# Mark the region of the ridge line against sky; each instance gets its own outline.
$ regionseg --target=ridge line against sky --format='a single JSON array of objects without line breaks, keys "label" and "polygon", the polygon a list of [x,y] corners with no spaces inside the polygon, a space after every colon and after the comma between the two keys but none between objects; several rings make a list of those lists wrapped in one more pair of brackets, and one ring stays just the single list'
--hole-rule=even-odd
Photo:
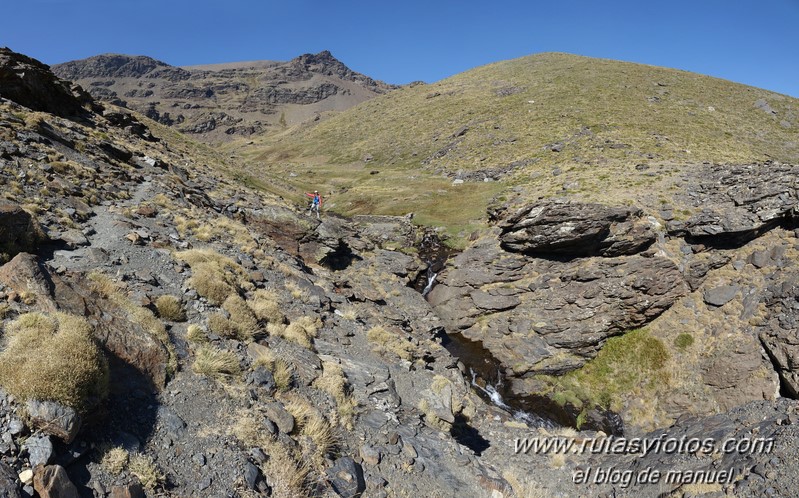
[{"label": "ridge line against sky", "polygon": [[261,60],[289,60],[301,54],[327,50],[353,70],[390,83],[403,84],[418,80],[433,82],[484,64],[542,52],[561,52],[687,70],[799,97],[799,39],[795,34],[799,21],[799,0],[726,1],[716,0],[689,1],[677,0],[662,5],[630,0],[550,2],[536,1],[507,1],[498,3],[408,0],[398,5],[359,1],[323,2],[315,0],[284,2],[247,0],[205,1],[173,0],[28,0],[3,6],[5,22],[0,34],[0,44],[51,65],[105,53],[144,55],[178,66]]}]

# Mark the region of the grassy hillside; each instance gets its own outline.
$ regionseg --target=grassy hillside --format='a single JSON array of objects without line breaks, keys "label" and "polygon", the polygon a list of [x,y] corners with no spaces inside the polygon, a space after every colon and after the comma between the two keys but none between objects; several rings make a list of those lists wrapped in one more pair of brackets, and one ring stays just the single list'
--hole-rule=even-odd
[{"label": "grassy hillside", "polygon": [[[335,209],[348,214],[367,212],[398,214],[414,210],[425,223],[464,227],[477,224],[489,199],[504,189],[515,186],[531,195],[546,196],[565,193],[598,199],[621,191],[634,197],[636,190],[651,190],[654,182],[665,180],[684,165],[701,162],[732,163],[799,160],[799,100],[776,93],[683,71],[555,53],[546,53],[483,66],[433,84],[408,86],[312,124],[293,129],[279,136],[249,143],[243,151],[254,177],[266,172],[279,176],[298,189],[316,187],[334,193]],[[467,180],[464,185],[451,185],[458,176]],[[483,182],[485,175],[501,181]]]}]

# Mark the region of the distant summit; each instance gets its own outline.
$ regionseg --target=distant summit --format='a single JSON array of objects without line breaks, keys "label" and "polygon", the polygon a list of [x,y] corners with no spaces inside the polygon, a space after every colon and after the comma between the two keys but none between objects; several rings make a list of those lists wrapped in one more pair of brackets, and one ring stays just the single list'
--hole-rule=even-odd
[{"label": "distant summit", "polygon": [[74,81],[89,78],[139,78],[162,69],[176,70],[185,73],[187,78],[189,73],[147,56],[133,56],[117,54],[103,54],[85,59],[56,65],[52,68],[60,77]]},{"label": "distant summit", "polygon": [[286,62],[259,61],[184,67],[176,67],[150,57],[113,54],[105,54],[53,66],[53,72],[60,77],[81,84],[96,98],[136,110],[161,123],[212,141],[226,140],[236,136],[246,136],[281,131],[295,124],[315,119],[324,111],[341,111],[397,88],[351,70],[328,51],[315,54],[304,54]]}]

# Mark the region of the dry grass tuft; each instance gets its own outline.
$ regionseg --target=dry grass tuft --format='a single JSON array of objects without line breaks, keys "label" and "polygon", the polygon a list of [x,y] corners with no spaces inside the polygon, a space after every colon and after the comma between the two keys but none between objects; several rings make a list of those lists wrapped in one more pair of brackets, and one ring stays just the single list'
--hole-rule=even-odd
[{"label": "dry grass tuft", "polygon": [[324,362],[322,375],[314,381],[313,386],[327,393],[335,400],[340,424],[349,429],[352,425],[352,419],[355,409],[356,403],[350,394],[349,389],[345,375],[342,369],[338,364],[330,362]]},{"label": "dry grass tuft", "polygon": [[236,337],[242,341],[251,341],[259,330],[258,321],[256,317],[245,301],[238,294],[231,294],[224,302],[222,306],[230,315],[230,321],[234,328]]},{"label": "dry grass tuft", "polygon": [[217,312],[208,315],[208,327],[211,332],[221,337],[230,338],[235,337],[237,332],[235,326],[224,314]]},{"label": "dry grass tuft", "polygon": [[116,476],[123,472],[128,464],[130,456],[128,451],[120,447],[112,447],[104,453],[100,462],[101,467],[107,472],[115,476]]},{"label": "dry grass tuft", "polygon": [[316,337],[321,324],[318,318],[304,316],[290,323],[283,333],[283,337],[304,347],[310,349],[312,346],[312,339]]},{"label": "dry grass tuft", "polygon": [[406,360],[412,361],[416,349],[413,344],[401,337],[395,333],[391,333],[381,326],[377,326],[370,329],[367,333],[367,338],[373,345],[374,352],[383,353],[390,352]]},{"label": "dry grass tuft", "polygon": [[183,309],[181,301],[176,297],[169,295],[163,295],[158,297],[155,304],[160,317],[166,320],[177,322],[181,322],[186,320],[186,315]]},{"label": "dry grass tuft", "polygon": [[277,293],[263,289],[258,289],[250,300],[247,301],[247,304],[258,319],[264,320],[270,323],[281,324],[285,322],[285,317],[280,309]]},{"label": "dry grass tuft", "polygon": [[84,318],[57,312],[51,316],[35,313],[21,316],[8,327],[6,348],[0,355],[0,383],[8,392],[21,399],[53,400],[82,411],[87,409],[106,396],[108,387],[108,368],[106,360],[101,350],[94,341],[91,328]]},{"label": "dry grass tuft", "polygon": [[200,344],[209,342],[209,339],[202,327],[196,324],[190,324],[187,329],[187,339],[191,342]]},{"label": "dry grass tuft", "polygon": [[243,412],[232,428],[232,434],[244,444],[249,447],[261,447],[269,455],[269,459],[262,465],[262,470],[272,486],[272,496],[279,498],[291,498],[308,495],[308,475],[310,470],[308,464],[290,448],[286,447],[268,433],[252,413]]},{"label": "dry grass tuft", "polygon": [[195,355],[195,360],[192,366],[192,370],[196,373],[217,379],[239,375],[241,371],[238,358],[235,353],[204,345],[199,347]]},{"label": "dry grass tuft", "polygon": [[230,296],[238,293],[238,290],[247,287],[247,284],[251,285],[243,269],[229,258],[209,249],[192,249],[175,254],[177,258],[188,263],[193,271],[188,283],[201,295],[214,304],[220,305]]},{"label": "dry grass tuft", "polygon": [[165,477],[163,473],[157,466],[151,456],[140,454],[130,455],[129,466],[129,471],[138,478],[144,488],[148,490],[152,490],[165,483]]}]

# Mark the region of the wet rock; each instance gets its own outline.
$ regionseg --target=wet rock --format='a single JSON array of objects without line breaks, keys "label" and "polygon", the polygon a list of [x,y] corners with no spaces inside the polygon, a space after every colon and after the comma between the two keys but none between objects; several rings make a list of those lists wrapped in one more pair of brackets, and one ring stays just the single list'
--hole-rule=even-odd
[{"label": "wet rock", "polygon": [[336,460],[332,467],[327,470],[327,474],[334,490],[338,495],[347,498],[354,498],[360,496],[366,488],[362,467],[350,457],[345,456]]},{"label": "wet rock", "polygon": [[60,439],[67,444],[71,443],[75,438],[81,427],[81,418],[74,408],[65,406],[53,401],[49,401],[29,400],[26,404],[26,408],[32,424],[37,428]]},{"label": "wet rock", "polygon": [[34,488],[41,498],[79,498],[79,494],[76,487],[70,480],[64,468],[57,465],[51,465],[49,466],[38,466],[34,468]]}]

